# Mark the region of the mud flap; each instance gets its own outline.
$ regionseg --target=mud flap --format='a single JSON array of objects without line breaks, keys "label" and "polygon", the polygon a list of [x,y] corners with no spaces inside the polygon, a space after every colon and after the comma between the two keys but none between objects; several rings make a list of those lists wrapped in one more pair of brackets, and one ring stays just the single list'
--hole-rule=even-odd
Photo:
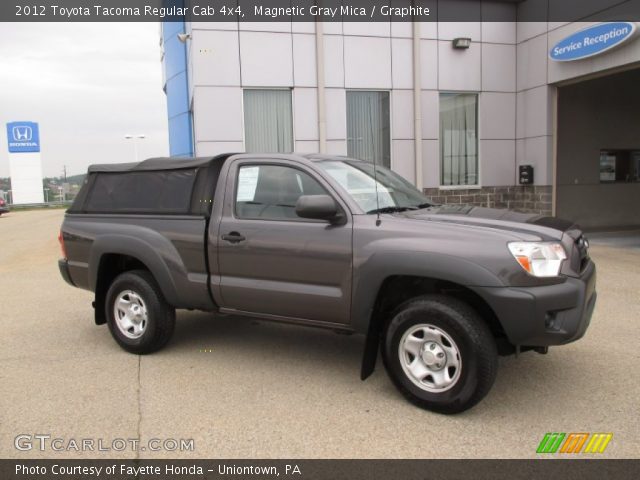
[{"label": "mud flap", "polygon": [[378,315],[372,315],[372,317],[365,342],[361,368],[361,380],[365,380],[374,372],[377,359],[379,344],[380,344],[381,320]]},{"label": "mud flap", "polygon": [[92,305],[94,309],[94,320],[96,325],[100,325],[108,323],[107,322],[105,308],[105,295],[100,295],[96,294],[94,303],[93,301]]}]

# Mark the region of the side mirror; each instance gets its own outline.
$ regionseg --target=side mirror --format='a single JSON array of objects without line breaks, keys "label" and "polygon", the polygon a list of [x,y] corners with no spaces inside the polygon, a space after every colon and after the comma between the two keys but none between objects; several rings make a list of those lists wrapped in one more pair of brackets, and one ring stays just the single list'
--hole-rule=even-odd
[{"label": "side mirror", "polygon": [[335,202],[329,195],[302,195],[297,201],[295,210],[297,215],[302,218],[325,220],[329,221],[332,223],[341,223],[338,221],[342,220],[343,215],[339,213],[337,204]]}]

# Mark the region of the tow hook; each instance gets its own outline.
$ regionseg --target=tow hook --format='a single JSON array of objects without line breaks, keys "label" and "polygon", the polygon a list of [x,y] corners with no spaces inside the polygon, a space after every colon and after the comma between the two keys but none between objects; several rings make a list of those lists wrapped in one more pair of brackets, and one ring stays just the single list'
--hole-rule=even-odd
[{"label": "tow hook", "polygon": [[546,345],[545,347],[538,347],[534,348],[534,351],[540,354],[546,355],[548,353],[549,349]]}]

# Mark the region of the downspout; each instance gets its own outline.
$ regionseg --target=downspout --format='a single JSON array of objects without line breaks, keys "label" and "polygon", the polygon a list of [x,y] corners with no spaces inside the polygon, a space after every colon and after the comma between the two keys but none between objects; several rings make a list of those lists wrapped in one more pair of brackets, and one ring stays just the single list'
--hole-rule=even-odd
[{"label": "downspout", "polygon": [[326,113],[325,90],[324,50],[323,25],[321,21],[316,20],[315,24],[316,44],[316,62],[317,84],[317,101],[318,121],[319,149],[319,153],[326,153]]},{"label": "downspout", "polygon": [[553,148],[552,157],[552,201],[551,216],[557,216],[557,184],[558,176],[557,172],[558,162],[558,110],[559,92],[558,87],[554,87],[551,93],[552,97],[552,103],[553,107],[552,114],[552,130],[553,134],[552,141]]},{"label": "downspout", "polygon": [[420,42],[420,22],[416,21],[414,16],[413,27],[413,95],[414,103],[413,108],[414,112],[415,170],[415,186],[422,192],[423,186],[422,144],[421,86]]}]

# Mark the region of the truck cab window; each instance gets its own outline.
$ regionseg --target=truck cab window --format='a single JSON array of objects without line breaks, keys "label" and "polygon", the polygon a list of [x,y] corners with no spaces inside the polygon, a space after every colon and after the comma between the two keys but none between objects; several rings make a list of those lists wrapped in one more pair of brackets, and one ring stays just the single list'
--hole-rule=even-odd
[{"label": "truck cab window", "polygon": [[316,195],[327,194],[326,190],[314,179],[299,169],[284,166],[272,165],[248,165],[240,167],[237,179],[235,207],[235,213],[238,218],[278,220],[285,220],[298,219],[295,209],[298,198],[303,195]]}]

